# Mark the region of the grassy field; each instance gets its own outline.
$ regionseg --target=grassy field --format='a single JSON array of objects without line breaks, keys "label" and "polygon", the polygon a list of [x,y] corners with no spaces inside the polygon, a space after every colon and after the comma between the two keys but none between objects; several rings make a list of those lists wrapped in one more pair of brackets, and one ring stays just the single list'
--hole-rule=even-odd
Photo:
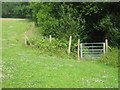
[{"label": "grassy field", "polygon": [[3,45],[2,50],[2,54],[3,62],[2,60],[3,65],[2,66],[3,70],[2,75],[2,87],[5,88],[117,88],[118,86],[118,68],[116,68],[102,64],[100,64],[94,61],[88,61],[76,62],[76,60],[72,59],[67,59],[59,58],[54,56],[50,56],[46,54],[40,54],[38,50],[33,49],[29,47],[24,46],[24,32],[29,29],[30,29],[30,26],[34,23],[27,21],[29,20],[3,20],[2,23],[3,23],[2,36],[3,36],[2,41]]}]

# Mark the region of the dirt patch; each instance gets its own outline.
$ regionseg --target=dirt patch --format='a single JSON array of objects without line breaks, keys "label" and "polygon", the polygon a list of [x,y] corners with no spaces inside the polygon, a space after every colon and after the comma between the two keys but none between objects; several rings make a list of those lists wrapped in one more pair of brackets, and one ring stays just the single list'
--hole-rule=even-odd
[{"label": "dirt patch", "polygon": [[0,20],[24,20],[26,19],[16,18],[0,18]]}]

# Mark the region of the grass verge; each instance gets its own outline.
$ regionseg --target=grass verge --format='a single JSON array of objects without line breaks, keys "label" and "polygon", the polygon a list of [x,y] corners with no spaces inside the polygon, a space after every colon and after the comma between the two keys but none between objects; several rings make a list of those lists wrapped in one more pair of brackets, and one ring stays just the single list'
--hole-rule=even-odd
[{"label": "grass verge", "polygon": [[[24,33],[33,23],[26,20],[6,20],[4,21],[3,22],[3,27],[2,32],[3,30],[3,36],[2,40],[3,44],[2,53],[3,62],[2,69],[2,87],[5,88],[117,88],[118,86],[118,68],[109,66],[92,61],[86,61],[76,62],[76,59],[73,59],[57,57],[54,55],[50,55],[46,53],[39,53],[43,51],[40,49],[36,50],[36,49],[24,46]],[[63,52],[59,53],[59,54],[63,53],[64,54]]]}]

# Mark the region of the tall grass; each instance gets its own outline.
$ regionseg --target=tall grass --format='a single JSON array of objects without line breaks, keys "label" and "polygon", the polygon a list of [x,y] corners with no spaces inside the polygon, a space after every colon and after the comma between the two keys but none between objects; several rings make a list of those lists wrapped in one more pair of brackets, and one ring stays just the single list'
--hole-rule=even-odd
[{"label": "tall grass", "polygon": [[96,60],[99,62],[107,65],[110,65],[115,67],[119,67],[120,65],[118,61],[118,55],[119,49],[117,48],[110,48],[108,53],[107,53],[102,57]]}]

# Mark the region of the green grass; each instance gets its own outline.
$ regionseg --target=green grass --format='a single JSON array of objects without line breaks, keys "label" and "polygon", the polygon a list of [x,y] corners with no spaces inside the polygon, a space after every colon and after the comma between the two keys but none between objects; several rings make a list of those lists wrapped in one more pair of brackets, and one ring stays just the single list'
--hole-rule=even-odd
[{"label": "green grass", "polygon": [[120,67],[120,63],[118,61],[118,55],[119,49],[117,48],[110,48],[108,53],[107,54],[102,56],[102,57],[97,59],[97,61],[104,64],[109,65],[116,67]]},{"label": "green grass", "polygon": [[23,37],[26,30],[30,29],[30,25],[32,25],[32,22],[28,22],[27,20],[13,20],[15,21],[10,20],[7,20],[3,21],[3,30],[2,28],[3,34],[3,48],[2,55],[3,61],[2,69],[3,67],[2,86],[4,88],[112,88],[117,88],[118,86],[118,68],[115,68],[111,66],[107,66],[103,64],[98,63],[94,61],[86,61],[76,62],[76,60],[72,59],[64,59],[59,57],[53,56],[51,56],[45,53],[39,53],[40,50],[36,50],[32,48],[24,46],[24,39]]}]

